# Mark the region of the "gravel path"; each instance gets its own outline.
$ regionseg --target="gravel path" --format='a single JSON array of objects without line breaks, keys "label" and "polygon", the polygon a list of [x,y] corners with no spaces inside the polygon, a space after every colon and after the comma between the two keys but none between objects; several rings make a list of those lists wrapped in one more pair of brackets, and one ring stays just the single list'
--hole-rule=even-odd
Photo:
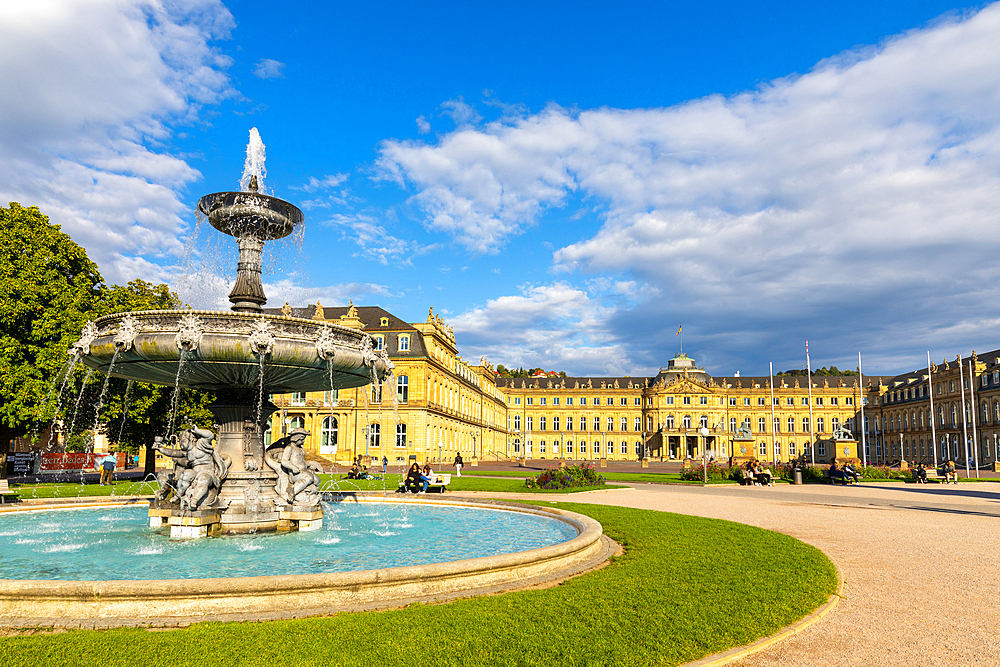
[{"label": "gravel path", "polygon": [[755,655],[729,664],[740,667],[785,666],[814,667],[1000,665],[996,642],[1000,618],[998,571],[1000,567],[1000,484],[984,483],[953,486],[879,485],[841,486],[707,487],[636,485],[626,489],[585,493],[564,500],[659,510],[726,519],[785,533],[820,548],[833,560],[845,582],[845,597],[824,620]]}]

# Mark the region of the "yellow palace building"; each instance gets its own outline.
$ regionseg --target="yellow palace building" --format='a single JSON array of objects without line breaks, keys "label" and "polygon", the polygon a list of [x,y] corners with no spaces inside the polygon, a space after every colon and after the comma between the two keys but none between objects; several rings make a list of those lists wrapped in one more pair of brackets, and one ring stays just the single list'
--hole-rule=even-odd
[{"label": "yellow palace building", "polygon": [[[679,353],[653,377],[563,377],[499,378],[485,357],[473,364],[460,357],[453,329],[431,310],[425,322],[407,323],[378,307],[325,308],[318,304],[307,308],[282,308],[283,313],[361,329],[373,336],[377,348],[385,351],[396,367],[391,384],[334,392],[291,393],[270,397],[277,408],[264,435],[267,442],[299,426],[311,431],[305,446],[311,453],[343,466],[359,455],[396,465],[414,460],[450,464],[459,452],[465,460],[548,459],[634,461],[641,459],[666,460],[692,458],[787,460],[803,456],[820,461],[860,458],[855,429],[863,394],[856,377],[813,377],[811,388],[804,377],[774,377],[742,377],[712,377],[685,355]],[[872,388],[882,387],[883,378],[872,378]],[[865,398],[878,399],[876,390]]]}]

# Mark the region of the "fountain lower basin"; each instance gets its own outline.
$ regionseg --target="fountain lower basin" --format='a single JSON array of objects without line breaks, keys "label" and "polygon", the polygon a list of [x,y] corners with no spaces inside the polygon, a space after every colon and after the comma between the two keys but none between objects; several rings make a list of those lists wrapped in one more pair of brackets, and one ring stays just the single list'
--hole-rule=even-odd
[{"label": "fountain lower basin", "polygon": [[[86,581],[6,580],[0,588],[0,623],[21,624],[34,622],[41,625],[69,619],[99,619],[102,625],[154,624],[222,618],[228,619],[293,617],[329,613],[337,610],[392,607],[423,599],[445,599],[510,589],[563,578],[595,567],[610,555],[610,542],[603,538],[600,524],[589,517],[561,510],[524,507],[491,502],[430,501],[361,496],[350,496],[343,503],[377,503],[398,507],[418,505],[506,511],[553,519],[571,527],[576,537],[536,549],[452,561],[352,571],[226,578]],[[267,560],[262,558],[260,568],[267,571]],[[202,543],[186,543],[195,548]]]},{"label": "fountain lower basin", "polygon": [[78,344],[83,364],[102,372],[132,380],[171,386],[175,384],[183,356],[183,372],[179,381],[184,387],[210,391],[263,387],[270,392],[314,391],[328,387],[349,388],[365,385],[372,381],[372,364],[378,378],[382,379],[388,370],[388,358],[371,350],[370,337],[363,332],[327,322],[280,316],[221,311],[161,310],[108,315],[97,319]]}]

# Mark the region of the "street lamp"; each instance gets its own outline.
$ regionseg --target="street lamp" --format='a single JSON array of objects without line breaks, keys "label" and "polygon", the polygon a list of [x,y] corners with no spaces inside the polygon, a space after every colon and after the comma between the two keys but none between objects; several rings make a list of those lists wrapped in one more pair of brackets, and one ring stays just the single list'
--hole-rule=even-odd
[{"label": "street lamp", "polygon": [[700,428],[700,433],[703,438],[703,463],[704,481],[707,485],[707,438],[710,432],[706,425]]}]

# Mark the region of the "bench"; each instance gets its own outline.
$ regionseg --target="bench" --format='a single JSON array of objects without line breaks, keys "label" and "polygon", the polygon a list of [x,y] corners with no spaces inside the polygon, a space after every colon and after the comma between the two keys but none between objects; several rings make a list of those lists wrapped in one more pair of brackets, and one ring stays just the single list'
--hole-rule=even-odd
[{"label": "bench", "polygon": [[[427,492],[429,493],[434,492],[445,493],[451,480],[451,474],[436,473],[431,475],[432,481],[428,483]],[[397,492],[402,493],[406,493],[405,482],[405,477],[399,481]]]},{"label": "bench", "polygon": [[945,481],[944,475],[940,473],[938,469],[932,468],[925,468],[924,471],[926,475],[926,481],[918,480],[916,476],[916,469],[913,470],[914,480],[918,483],[928,483],[932,481],[942,483]]},{"label": "bench", "polygon": [[19,492],[10,490],[8,484],[8,480],[5,478],[0,480],[0,504],[11,502],[20,502],[20,496]]},{"label": "bench", "polygon": [[830,484],[834,484],[838,481],[845,485],[852,484],[858,484],[858,480],[856,479],[845,476],[842,473],[835,477],[831,475],[831,470],[828,468],[823,470],[823,479]]}]

